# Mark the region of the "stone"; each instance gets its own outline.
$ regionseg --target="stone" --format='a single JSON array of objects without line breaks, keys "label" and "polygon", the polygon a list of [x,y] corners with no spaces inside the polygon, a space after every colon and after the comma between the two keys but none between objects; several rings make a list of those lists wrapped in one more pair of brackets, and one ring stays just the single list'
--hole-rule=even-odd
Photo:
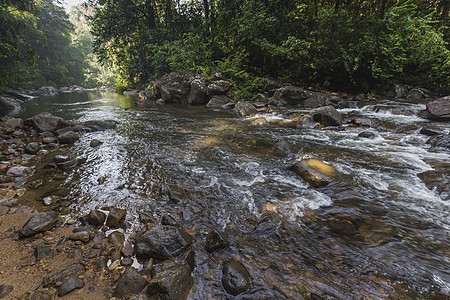
[{"label": "stone", "polygon": [[239,117],[246,117],[248,116],[257,114],[257,110],[256,109],[250,102],[244,101],[240,101],[236,103],[234,110],[235,114]]},{"label": "stone", "polygon": [[119,231],[115,231],[111,233],[110,233],[107,238],[108,243],[112,245],[121,245],[124,243],[125,239],[125,234]]},{"label": "stone", "polygon": [[443,131],[439,130],[440,129],[436,129],[430,128],[422,127],[420,131],[420,135],[421,134],[429,136],[433,136],[441,134],[443,134]]},{"label": "stone", "polygon": [[133,259],[129,258],[131,257],[126,257],[122,259],[121,258],[120,264],[123,266],[131,266],[133,263]]},{"label": "stone", "polygon": [[163,215],[161,222],[162,225],[175,226],[177,226],[178,225],[175,219],[169,215],[168,214],[164,214],[166,215]]},{"label": "stone", "polygon": [[403,98],[407,96],[408,92],[408,88],[405,86],[401,84],[394,84],[395,96],[395,98]]},{"label": "stone", "polygon": [[84,282],[82,279],[75,277],[70,277],[64,281],[58,288],[58,296],[61,297],[71,292],[76,289],[80,289],[84,287]]},{"label": "stone", "polygon": [[122,209],[116,208],[111,208],[106,220],[106,226],[113,228],[119,225],[120,225],[121,222],[125,220],[126,212],[127,211]]},{"label": "stone", "polygon": [[103,225],[105,221],[106,217],[106,214],[103,212],[99,210],[91,210],[87,216],[86,215],[86,219],[88,223],[96,226]]},{"label": "stone", "polygon": [[287,168],[300,176],[304,180],[314,188],[319,188],[324,187],[330,183],[332,177],[334,177],[336,172],[334,168],[315,159],[305,159],[298,161]]},{"label": "stone", "polygon": [[228,104],[229,103],[233,102],[233,100],[227,96],[225,95],[214,95],[209,101],[206,105],[206,107],[216,109],[222,109],[223,106]]},{"label": "stone", "polygon": [[25,148],[25,152],[29,154],[35,155],[40,150],[39,145],[39,144],[35,142],[32,142],[28,144],[27,145]]},{"label": "stone", "polygon": [[46,112],[43,112],[31,118],[26,120],[25,123],[33,126],[41,132],[55,132],[59,129],[65,127],[67,124],[65,120],[59,117],[58,117]]},{"label": "stone", "polygon": [[450,95],[438,99],[434,101],[430,102],[426,104],[426,110],[429,114],[429,119],[440,121],[450,121]]},{"label": "stone", "polygon": [[90,146],[94,148],[99,146],[103,144],[103,142],[100,142],[102,141],[96,139],[92,139],[90,142]]},{"label": "stone", "polygon": [[107,267],[108,258],[105,256],[100,256],[95,259],[93,265],[95,273],[96,272],[100,272],[106,269]]},{"label": "stone", "polygon": [[165,103],[164,99],[161,98],[156,101],[154,102],[158,105],[164,105]]},{"label": "stone", "polygon": [[224,94],[229,90],[230,86],[230,82],[225,80],[219,80],[209,84],[207,87],[207,93],[209,96],[220,95]]},{"label": "stone", "polygon": [[71,159],[68,156],[64,155],[56,155],[54,158],[54,162],[57,163],[63,163],[68,161]]},{"label": "stone", "polygon": [[252,120],[251,119],[250,126],[257,127],[264,127],[269,125],[269,124],[266,118],[263,117],[259,117],[261,118],[257,118]]},{"label": "stone", "polygon": [[41,232],[47,231],[53,228],[58,220],[58,214],[53,211],[44,212],[38,213],[34,215],[27,221],[19,232],[21,237],[29,237]]},{"label": "stone", "polygon": [[18,118],[12,118],[10,119],[9,119],[4,122],[4,126],[8,128],[12,128],[14,129],[18,128],[22,128],[24,123],[24,121],[22,119]]},{"label": "stone", "polygon": [[172,300],[183,300],[187,298],[190,292],[193,282],[190,269],[186,264],[177,264],[177,265],[167,268],[158,273],[152,278],[150,282],[147,290],[147,294],[151,299]]},{"label": "stone", "polygon": [[0,298],[4,298],[5,297],[12,291],[13,291],[13,286],[4,284],[1,284],[0,287]]},{"label": "stone", "polygon": [[225,290],[231,295],[236,296],[246,291],[250,288],[251,281],[250,276],[247,270],[243,264],[233,259],[231,259],[224,263],[222,271],[222,284]]},{"label": "stone", "polygon": [[47,245],[43,244],[41,244],[37,246],[34,251],[34,256],[36,257],[36,261],[40,261],[42,259],[46,257],[51,254],[51,250]]},{"label": "stone", "polygon": [[89,242],[90,238],[90,235],[88,231],[82,231],[80,232],[71,233],[69,236],[69,238],[70,240],[81,241],[85,243]]},{"label": "stone", "polygon": [[92,120],[90,121],[86,121],[80,124],[80,131],[86,132],[90,132],[103,131],[113,129],[117,126],[117,121],[113,120]]},{"label": "stone", "polygon": [[101,242],[105,237],[106,239],[106,234],[102,231],[100,230],[95,233],[93,239],[92,237],[92,242],[95,244]]},{"label": "stone", "polygon": [[42,141],[44,145],[45,144],[52,144],[57,142],[59,140],[55,137],[44,137]]},{"label": "stone", "polygon": [[22,295],[19,299],[20,300],[52,300],[56,298],[56,297],[55,293],[49,290],[40,290],[42,291],[36,290],[38,291],[29,291]]},{"label": "stone", "polygon": [[168,259],[176,256],[188,248],[192,243],[193,239],[191,235],[182,229],[176,227],[161,225],[156,225],[144,232],[137,237],[134,246],[134,250],[137,257],[161,259]]},{"label": "stone", "polygon": [[434,170],[429,170],[416,175],[423,181],[425,185],[428,189],[433,190],[438,193],[442,200],[446,201],[450,199],[450,187],[448,183],[450,180],[450,166],[447,165],[442,168],[437,168]]},{"label": "stone", "polygon": [[435,135],[428,139],[426,143],[429,144],[434,147],[439,147],[443,148],[450,149],[450,135],[448,134],[437,134],[439,135]]},{"label": "stone", "polygon": [[6,175],[9,176],[22,176],[26,174],[30,173],[30,170],[31,171],[29,167],[21,166],[15,166],[17,167],[12,167],[7,171]]},{"label": "stone", "polygon": [[296,127],[302,129],[312,129],[316,127],[316,123],[314,119],[311,115],[308,114],[304,116],[297,122]]},{"label": "stone", "polygon": [[324,126],[337,126],[342,125],[343,121],[341,114],[332,106],[325,106],[323,107],[319,107],[310,112],[315,121],[320,123]]},{"label": "stone", "polygon": [[422,90],[417,88],[414,88],[409,91],[407,95],[407,98],[412,99],[422,99],[430,97]]},{"label": "stone", "polygon": [[195,105],[205,105],[208,101],[206,97],[206,89],[207,89],[205,80],[203,79],[195,79],[191,81],[191,85],[189,94],[188,99],[188,104]]},{"label": "stone", "polygon": [[58,284],[63,282],[72,277],[78,278],[79,276],[84,274],[85,270],[85,269],[82,264],[76,263],[63,270],[56,270],[44,276],[43,281],[43,286],[46,287],[56,287]]},{"label": "stone", "polygon": [[113,271],[120,266],[120,260],[115,260],[108,266],[108,270],[110,271]]},{"label": "stone", "polygon": [[370,131],[364,131],[360,133],[359,132],[358,137],[369,138],[371,139],[375,137],[375,133]]},{"label": "stone", "polygon": [[148,284],[147,280],[132,267],[128,267],[125,271],[119,278],[116,283],[116,287],[113,293],[113,296],[121,299],[130,297],[139,294]]},{"label": "stone", "polygon": [[77,133],[73,131],[69,131],[69,132],[63,134],[58,137],[59,142],[62,144],[72,144],[79,140],[79,136]]},{"label": "stone", "polygon": [[[329,96],[323,93],[316,92],[293,86],[286,86],[280,88],[276,90],[273,96],[273,100],[282,104],[294,105],[306,108],[316,108],[321,106],[325,104],[330,98]],[[275,107],[280,105],[278,103],[274,103]]]},{"label": "stone", "polygon": [[206,238],[206,243],[205,247],[208,252],[211,252],[224,248],[229,245],[228,237],[225,233],[215,229],[212,229],[208,234]]}]

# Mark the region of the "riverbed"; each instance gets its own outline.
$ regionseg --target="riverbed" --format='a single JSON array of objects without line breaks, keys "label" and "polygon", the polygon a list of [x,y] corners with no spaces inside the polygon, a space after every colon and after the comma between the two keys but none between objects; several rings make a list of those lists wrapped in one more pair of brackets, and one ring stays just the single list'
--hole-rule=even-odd
[{"label": "riverbed", "polygon": [[[425,108],[425,102],[385,99],[369,102],[351,102],[349,108],[339,110],[347,119],[360,118],[370,119],[370,127],[345,126],[321,129],[297,129],[294,116],[307,112],[293,106],[280,113],[260,114],[253,118],[239,119],[230,111],[212,110],[202,106],[186,106],[178,104],[158,105],[151,101],[143,102],[131,96],[108,92],[104,93],[91,91],[37,97],[27,102],[27,109],[17,117],[26,118],[45,111],[68,120],[114,120],[118,122],[116,129],[82,134],[80,139],[71,149],[70,156],[84,161],[79,167],[66,173],[66,178],[62,186],[68,190],[62,209],[67,218],[77,218],[94,209],[113,206],[127,210],[128,235],[150,220],[158,223],[167,213],[194,236],[195,268],[193,272],[194,284],[188,299],[218,299],[228,297],[221,284],[221,264],[228,258],[236,258],[246,266],[252,278],[251,290],[239,296],[243,299],[404,299],[429,298],[436,293],[450,294],[450,208],[449,195],[427,187],[417,175],[430,170],[444,170],[442,181],[449,180],[450,154],[447,149],[435,148],[426,143],[429,137],[419,133],[423,126],[449,133],[449,123],[428,121],[416,115]],[[285,166],[300,158],[315,158],[335,168],[339,174],[332,183],[323,188],[313,188]],[[231,242],[229,247],[211,254],[204,250],[205,235],[214,228],[229,232]],[[162,186],[168,186],[180,201],[168,202],[158,195]],[[268,126],[251,126],[251,120],[263,116],[268,122]],[[92,138],[104,142],[98,147],[89,147]],[[371,138],[359,136],[360,132],[372,132]]]}]

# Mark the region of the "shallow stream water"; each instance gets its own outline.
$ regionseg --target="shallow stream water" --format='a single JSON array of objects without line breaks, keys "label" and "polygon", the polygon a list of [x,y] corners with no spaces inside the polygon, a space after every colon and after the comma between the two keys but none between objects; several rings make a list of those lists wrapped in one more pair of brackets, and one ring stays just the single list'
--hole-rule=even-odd
[{"label": "shallow stream water", "polygon": [[[448,150],[433,148],[426,144],[428,137],[419,133],[422,127],[433,127],[448,133],[450,129],[448,123],[431,122],[417,117],[417,112],[425,108],[425,103],[387,100],[380,100],[375,103],[351,103],[354,108],[339,110],[346,118],[361,117],[372,119],[372,128],[344,127],[332,129],[296,129],[292,117],[303,112],[293,107],[283,114],[262,115],[270,122],[268,127],[251,127],[248,120],[239,120],[232,113],[197,107],[143,103],[133,97],[114,93],[82,92],[38,97],[28,102],[26,110],[19,117],[27,117],[46,111],[69,120],[118,120],[116,130],[83,134],[72,150],[72,156],[87,159],[78,169],[69,173],[64,185],[69,188],[70,214],[81,215],[92,209],[113,206],[127,209],[128,233],[138,228],[141,220],[152,217],[158,223],[164,214],[170,214],[196,238],[194,243],[196,267],[190,299],[220,299],[229,297],[221,286],[221,263],[232,256],[244,263],[252,277],[252,289],[239,297],[243,299],[428,299],[435,293],[450,294],[450,196],[427,188],[417,174],[439,167],[450,172],[450,154]],[[315,158],[335,168],[339,174],[331,185],[318,189],[312,188],[297,175],[285,169],[288,164],[297,158]],[[204,249],[205,236],[213,227],[228,231],[232,242],[228,248],[209,255]],[[174,192],[179,191],[181,203],[171,204],[160,198],[157,193],[162,185],[169,186]],[[375,138],[357,137],[362,130],[375,132]],[[95,138],[104,143],[93,149],[88,143]],[[261,208],[273,207],[277,212],[261,214]]]}]

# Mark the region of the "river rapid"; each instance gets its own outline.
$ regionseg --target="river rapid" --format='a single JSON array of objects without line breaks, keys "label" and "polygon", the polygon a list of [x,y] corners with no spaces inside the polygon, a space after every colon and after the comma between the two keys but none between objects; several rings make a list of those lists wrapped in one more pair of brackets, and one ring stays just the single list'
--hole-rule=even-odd
[{"label": "river rapid", "polygon": [[[157,105],[153,102],[141,102],[136,98],[111,92],[82,92],[43,96],[28,101],[26,110],[17,116],[24,118],[46,111],[69,120],[117,120],[117,129],[83,134],[71,150],[71,156],[86,159],[80,167],[68,173],[63,187],[69,189],[63,209],[69,218],[81,216],[92,209],[112,206],[127,209],[128,235],[150,219],[159,223],[163,215],[169,214],[193,235],[196,267],[193,272],[194,284],[188,299],[218,299],[229,298],[221,284],[221,265],[227,258],[236,258],[246,266],[252,278],[252,288],[237,298],[247,299],[430,299],[433,295],[450,294],[450,195],[428,189],[417,174],[438,168],[443,169],[441,182],[450,179],[450,154],[448,150],[430,147],[426,142],[429,137],[418,133],[422,127],[431,127],[449,133],[449,123],[432,122],[418,117],[416,113],[425,108],[424,102],[382,99],[375,102],[351,102],[351,108],[338,110],[348,119],[358,117],[371,119],[371,128],[345,126],[329,129],[297,129],[292,119],[303,111],[291,106],[285,113],[260,115],[270,121],[266,127],[250,126],[251,119],[239,119],[230,112],[177,104]],[[340,176],[324,188],[315,189],[285,167],[297,158],[315,158],[335,168]],[[204,248],[206,234],[215,227],[229,233],[231,243],[229,247],[210,254]],[[164,184],[180,197],[180,203],[169,203],[157,193]],[[99,139],[104,144],[94,148],[89,146],[91,139]],[[374,132],[373,139],[358,136],[362,131]]]}]

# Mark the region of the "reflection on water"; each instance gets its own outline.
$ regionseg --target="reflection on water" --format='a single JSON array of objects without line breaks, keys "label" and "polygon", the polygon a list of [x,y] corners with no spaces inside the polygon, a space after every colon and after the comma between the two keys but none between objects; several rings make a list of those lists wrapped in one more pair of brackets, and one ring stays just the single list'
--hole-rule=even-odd
[{"label": "reflection on water", "polygon": [[[432,169],[431,163],[450,164],[449,151],[431,151],[426,143],[427,137],[417,133],[422,126],[431,124],[413,115],[408,116],[392,114],[393,109],[403,105],[414,113],[423,108],[423,104],[406,105],[386,100],[379,107],[369,106],[341,111],[346,115],[371,118],[378,129],[374,139],[360,138],[358,134],[365,129],[348,127],[343,130],[299,130],[289,126],[250,127],[229,113],[214,111],[201,107],[143,104],[131,97],[112,93],[84,92],[37,98],[29,102],[27,110],[21,117],[27,117],[42,111],[48,111],[69,120],[115,119],[119,122],[116,130],[84,134],[74,148],[73,156],[86,158],[86,162],[66,179],[73,212],[85,213],[91,209],[112,206],[127,208],[131,232],[139,224],[139,214],[145,213],[158,221],[168,212],[198,238],[195,244],[197,267],[194,272],[194,285],[190,298],[224,298],[225,294],[220,284],[220,264],[226,257],[237,257],[247,266],[253,279],[253,286],[248,298],[292,299],[322,297],[326,299],[379,299],[388,298],[399,299],[428,298],[435,292],[450,293],[450,249],[449,245],[450,204],[436,192],[427,188],[416,174]],[[334,167],[339,173],[337,180],[325,188],[313,190],[299,177],[284,168],[295,157],[316,158]],[[211,255],[206,253],[202,245],[206,234],[213,227],[225,228],[232,236],[231,247]],[[170,204],[158,197],[158,190],[164,184],[180,192],[182,203]],[[261,206],[272,203],[276,209],[275,215],[260,214]],[[101,146],[92,149],[88,143],[95,138],[104,142]],[[283,115],[267,117],[270,122],[279,122]],[[448,132],[448,124],[432,124]]]}]

